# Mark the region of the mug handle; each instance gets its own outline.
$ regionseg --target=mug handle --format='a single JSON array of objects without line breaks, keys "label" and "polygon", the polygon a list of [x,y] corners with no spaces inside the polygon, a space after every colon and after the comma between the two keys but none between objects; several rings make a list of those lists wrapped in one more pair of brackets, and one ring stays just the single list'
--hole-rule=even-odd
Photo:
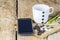
[{"label": "mug handle", "polygon": [[49,11],[50,13],[48,14],[52,14],[54,12],[54,8],[52,7],[50,7]]}]

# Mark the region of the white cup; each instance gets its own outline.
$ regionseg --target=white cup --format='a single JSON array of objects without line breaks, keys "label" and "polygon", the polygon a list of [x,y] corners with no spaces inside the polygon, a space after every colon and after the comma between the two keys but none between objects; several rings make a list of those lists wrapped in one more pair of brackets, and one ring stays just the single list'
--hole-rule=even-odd
[{"label": "white cup", "polygon": [[47,6],[49,5],[41,4],[36,4],[32,7],[33,17],[35,22],[38,23],[43,23],[47,22],[49,15],[50,14],[52,14],[54,10],[54,8],[52,7]]}]

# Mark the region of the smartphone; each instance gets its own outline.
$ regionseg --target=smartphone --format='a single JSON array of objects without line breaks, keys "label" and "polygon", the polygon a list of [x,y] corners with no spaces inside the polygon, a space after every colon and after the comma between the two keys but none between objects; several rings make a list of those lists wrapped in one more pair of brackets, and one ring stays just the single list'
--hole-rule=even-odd
[{"label": "smartphone", "polygon": [[21,18],[19,19],[18,20],[18,32],[19,34],[28,35],[33,34],[33,32],[32,21],[30,18]]}]

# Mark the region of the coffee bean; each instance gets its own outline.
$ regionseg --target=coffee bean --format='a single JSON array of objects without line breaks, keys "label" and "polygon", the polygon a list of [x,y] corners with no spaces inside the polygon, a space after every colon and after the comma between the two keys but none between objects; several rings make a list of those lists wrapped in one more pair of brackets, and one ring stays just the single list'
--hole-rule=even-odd
[{"label": "coffee bean", "polygon": [[44,20],[44,19],[45,18],[41,19]]},{"label": "coffee bean", "polygon": [[43,24],[45,22],[40,22]]},{"label": "coffee bean", "polygon": [[44,15],[41,16],[44,17]]},{"label": "coffee bean", "polygon": [[42,13],[44,14],[46,12],[43,11]]}]

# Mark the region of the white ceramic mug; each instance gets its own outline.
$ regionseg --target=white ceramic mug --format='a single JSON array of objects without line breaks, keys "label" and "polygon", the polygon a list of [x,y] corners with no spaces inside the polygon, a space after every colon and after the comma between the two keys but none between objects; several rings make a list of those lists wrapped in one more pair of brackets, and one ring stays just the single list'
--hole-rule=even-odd
[{"label": "white ceramic mug", "polygon": [[49,5],[41,4],[36,4],[32,7],[33,17],[35,22],[38,23],[43,23],[47,22],[49,15],[50,14],[52,14],[54,10],[54,8],[52,7],[47,6]]}]

